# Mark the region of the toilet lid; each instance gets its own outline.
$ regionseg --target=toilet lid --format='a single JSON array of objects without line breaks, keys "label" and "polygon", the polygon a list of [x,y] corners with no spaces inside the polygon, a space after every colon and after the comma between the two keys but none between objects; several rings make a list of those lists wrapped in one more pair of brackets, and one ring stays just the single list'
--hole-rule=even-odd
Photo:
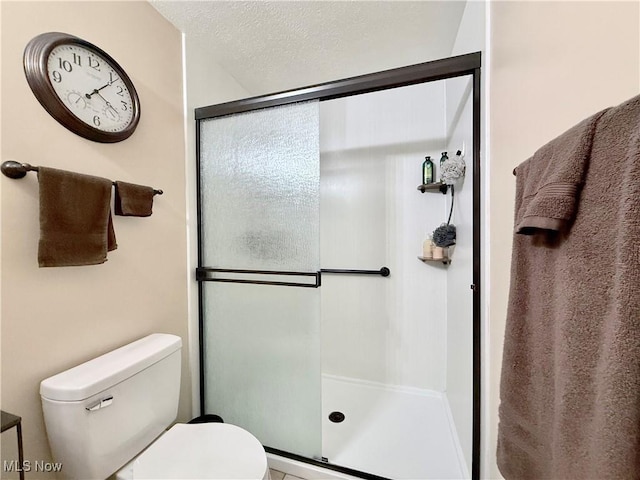
[{"label": "toilet lid", "polygon": [[133,462],[133,479],[249,479],[262,480],[267,470],[267,461],[265,452],[261,444],[252,434],[236,426],[222,423],[206,423],[202,424],[176,424],[158,439]]}]

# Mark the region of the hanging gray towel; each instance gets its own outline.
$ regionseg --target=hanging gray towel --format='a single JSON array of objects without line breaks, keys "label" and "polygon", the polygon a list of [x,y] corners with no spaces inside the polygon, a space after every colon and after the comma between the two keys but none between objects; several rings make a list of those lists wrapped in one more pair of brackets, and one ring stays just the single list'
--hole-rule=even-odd
[{"label": "hanging gray towel", "polygon": [[143,217],[150,216],[152,212],[154,193],[154,189],[151,187],[133,184],[120,181],[115,181],[115,201],[114,206],[115,214],[121,216],[134,216]]},{"label": "hanging gray towel", "polygon": [[[528,166],[528,174],[517,174],[523,180],[519,184],[522,190],[522,204],[519,208],[516,233],[533,234],[542,230],[563,230],[569,227],[576,213],[580,189],[584,181],[589,162],[594,132],[598,121],[608,108],[584,120],[538,150],[531,159],[525,162]],[[516,168],[516,172],[522,169],[522,165]]]},{"label": "hanging gray towel", "polygon": [[[546,148],[547,155],[537,155],[517,167],[516,230],[514,237],[511,270],[511,281],[501,376],[497,460],[501,472],[507,480],[548,479],[567,480],[640,479],[640,100],[638,96],[585,122],[571,134],[562,136]],[[541,223],[528,224],[527,216],[540,217]],[[544,190],[544,185],[560,184],[555,191]],[[578,187],[571,196],[568,191],[572,183]],[[550,198],[556,195],[565,201],[556,203]],[[545,200],[536,206],[536,199]],[[524,233],[518,227],[525,225]]]},{"label": "hanging gray towel", "polygon": [[38,252],[39,267],[75,266],[101,264],[107,260],[107,252],[117,248],[116,240],[111,218],[110,203],[112,182],[108,179],[44,167],[38,169],[40,215],[40,236]]}]

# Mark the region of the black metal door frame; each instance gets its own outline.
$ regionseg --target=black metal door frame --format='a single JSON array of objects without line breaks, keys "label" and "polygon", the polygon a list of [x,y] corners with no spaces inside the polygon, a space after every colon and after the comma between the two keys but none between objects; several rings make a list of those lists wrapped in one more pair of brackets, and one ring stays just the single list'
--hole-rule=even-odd
[{"label": "black metal door frame", "polygon": [[[203,263],[201,220],[200,135],[200,122],[207,119],[310,100],[324,101],[338,98],[468,75],[472,75],[473,87],[473,282],[471,286],[473,292],[473,403],[472,464],[472,480],[480,479],[481,354],[481,177],[480,173],[481,111],[481,52],[467,54],[345,79],[302,88],[203,107],[195,109],[196,131],[198,253],[198,270],[206,269]],[[322,462],[272,448],[264,447],[268,452],[367,479],[381,479],[382,477]],[[205,403],[204,387],[203,308],[203,277],[198,282],[199,306],[200,408],[203,415]]]}]

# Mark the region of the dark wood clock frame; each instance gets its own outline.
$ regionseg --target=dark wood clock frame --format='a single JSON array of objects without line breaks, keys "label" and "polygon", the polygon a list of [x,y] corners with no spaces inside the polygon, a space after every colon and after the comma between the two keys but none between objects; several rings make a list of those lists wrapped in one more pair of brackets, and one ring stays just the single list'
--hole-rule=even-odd
[{"label": "dark wood clock frame", "polygon": [[[47,32],[34,37],[26,46],[23,59],[26,78],[29,85],[35,96],[48,113],[67,129],[78,135],[93,141],[104,143],[113,143],[122,141],[130,137],[137,127],[140,117],[140,105],[139,98],[134,86],[129,77],[119,64],[108,54],[98,47],[87,41],[68,34],[57,32]],[[49,79],[47,65],[48,58],[53,49],[60,45],[78,45],[94,52],[106,60],[122,80],[131,94],[132,102],[132,122],[124,129],[117,132],[106,132],[93,127],[85,123],[72,113],[57,95]]]}]

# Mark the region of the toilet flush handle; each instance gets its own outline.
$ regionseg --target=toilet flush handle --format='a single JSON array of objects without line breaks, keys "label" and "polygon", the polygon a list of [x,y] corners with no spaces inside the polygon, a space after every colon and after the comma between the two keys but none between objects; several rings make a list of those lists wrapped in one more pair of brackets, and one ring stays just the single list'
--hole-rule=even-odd
[{"label": "toilet flush handle", "polygon": [[110,406],[113,402],[113,396],[108,396],[84,408],[88,411],[92,411],[91,412]]}]

